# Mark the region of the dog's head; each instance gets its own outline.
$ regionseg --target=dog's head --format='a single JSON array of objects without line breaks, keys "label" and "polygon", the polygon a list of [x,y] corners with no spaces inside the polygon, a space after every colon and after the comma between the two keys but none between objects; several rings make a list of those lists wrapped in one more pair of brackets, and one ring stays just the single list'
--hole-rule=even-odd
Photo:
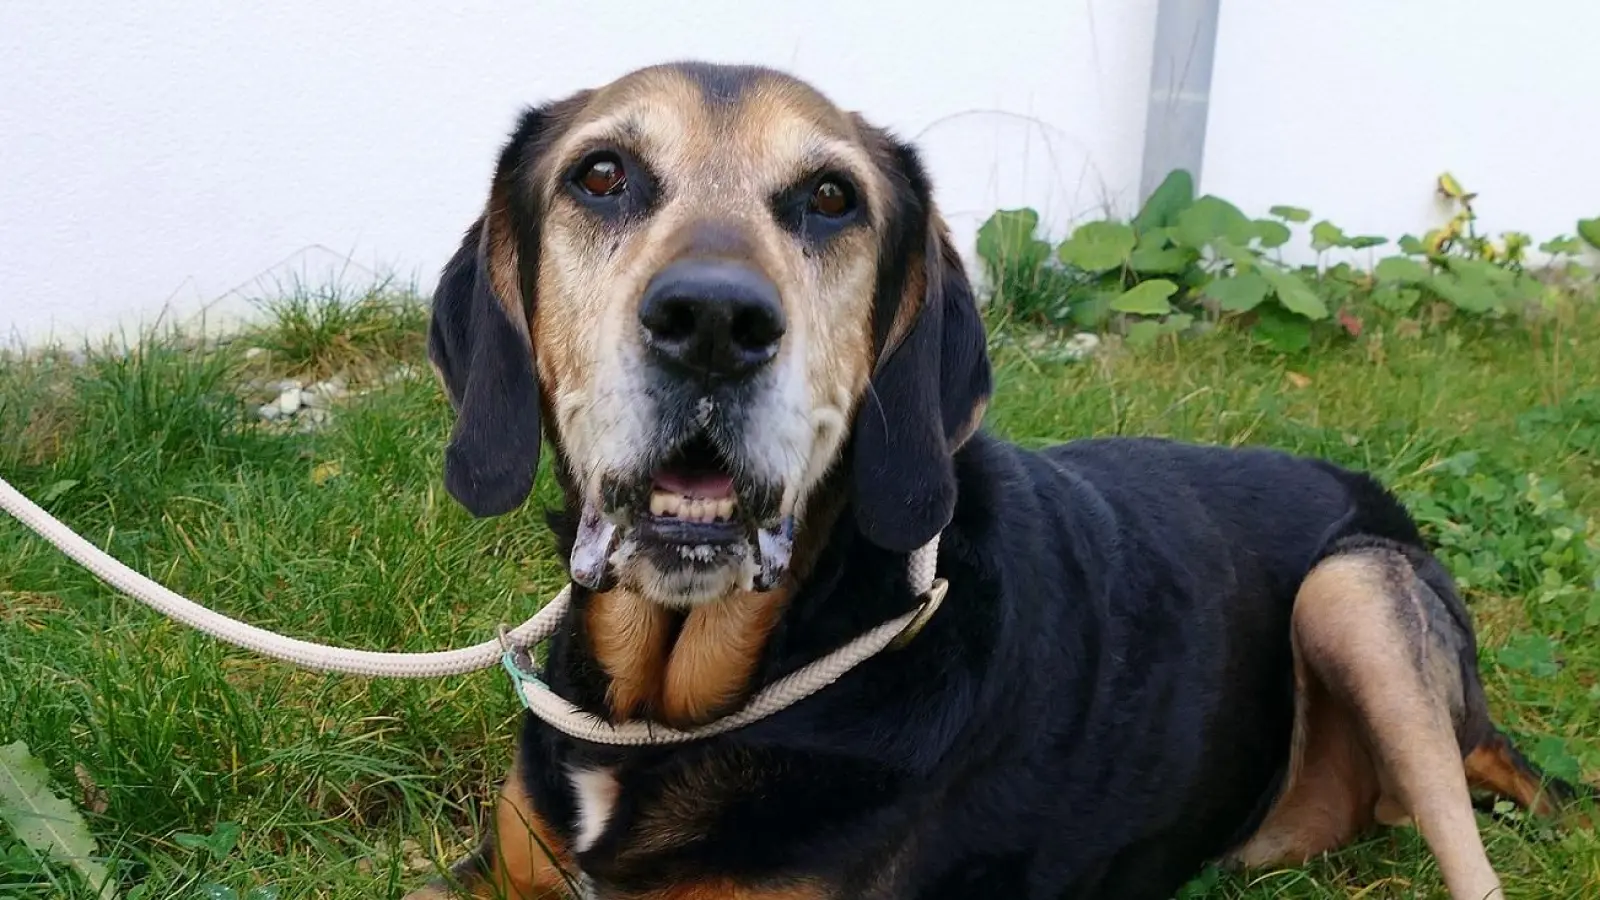
[{"label": "dog's head", "polygon": [[770,588],[782,576],[792,535],[825,478],[837,469],[862,533],[880,547],[909,552],[948,524],[956,501],[952,453],[978,426],[991,384],[983,330],[969,284],[931,200],[929,183],[913,150],[790,77],[760,68],[682,64],[641,69],[607,86],[526,112],[500,156],[485,209],[444,271],[434,302],[429,355],[458,413],[444,468],[448,491],[475,515],[499,515],[521,505],[532,487],[543,433],[556,450],[562,479],[581,522],[572,561],[573,578],[590,586],[618,580],[659,602],[682,606],[715,599],[736,588]]}]

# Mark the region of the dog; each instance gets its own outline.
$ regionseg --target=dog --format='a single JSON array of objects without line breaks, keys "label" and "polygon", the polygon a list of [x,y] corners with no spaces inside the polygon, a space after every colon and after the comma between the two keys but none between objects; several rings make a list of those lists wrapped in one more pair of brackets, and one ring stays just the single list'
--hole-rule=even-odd
[{"label": "dog", "polygon": [[1568,790],[1529,765],[1490,718],[1476,665],[1476,638],[1464,603],[1404,508],[1369,475],[1267,449],[1195,446],[1155,438],[1086,439],[1034,453],[983,431],[992,378],[980,310],[915,149],[797,79],[766,68],[683,63],[650,67],[525,113],[499,155],[484,209],[443,271],[432,309],[428,355],[456,414],[442,472],[449,493],[475,516],[503,515],[526,502],[546,442],[564,503],[548,520],[573,568],[573,598],[540,675],[559,696],[601,718],[692,728],[737,710],[752,693],[917,606],[906,564],[932,539],[948,596],[917,634],[787,709],[725,734],[669,747],[608,747],[569,737],[528,715],[483,845],[414,894],[652,900],[993,897],[1164,900],[1210,863],[1250,867],[1296,864],[1345,845],[1377,824],[1416,823],[1455,900],[1503,896],[1474,821],[1473,789],[1552,815]]}]

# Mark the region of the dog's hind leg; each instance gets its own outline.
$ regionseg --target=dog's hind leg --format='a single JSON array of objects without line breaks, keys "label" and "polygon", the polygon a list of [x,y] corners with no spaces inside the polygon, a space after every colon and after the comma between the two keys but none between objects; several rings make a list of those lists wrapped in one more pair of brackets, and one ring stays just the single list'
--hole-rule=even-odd
[{"label": "dog's hind leg", "polygon": [[1365,542],[1320,562],[1301,585],[1293,615],[1293,635],[1298,656],[1334,702],[1347,709],[1370,759],[1380,790],[1373,816],[1391,825],[1408,818],[1417,826],[1433,853],[1452,897],[1461,900],[1503,897],[1500,882],[1485,854],[1469,792],[1468,758],[1497,735],[1488,717],[1472,656],[1470,627],[1453,615],[1449,604],[1420,574],[1403,548],[1381,542]]}]

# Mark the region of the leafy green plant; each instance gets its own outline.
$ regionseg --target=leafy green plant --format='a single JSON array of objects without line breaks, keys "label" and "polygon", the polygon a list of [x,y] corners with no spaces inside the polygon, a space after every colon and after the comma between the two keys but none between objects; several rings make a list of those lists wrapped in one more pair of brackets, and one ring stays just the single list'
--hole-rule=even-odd
[{"label": "leafy green plant", "polygon": [[[1478,233],[1472,195],[1447,173],[1439,177],[1436,191],[1454,207],[1449,222],[1419,238],[1408,235],[1398,240],[1398,251],[1362,269],[1345,260],[1330,263],[1331,254],[1372,250],[1392,243],[1380,235],[1351,235],[1326,218],[1313,223],[1311,210],[1287,205],[1271,206],[1268,217],[1254,220],[1228,201],[1211,195],[1196,197],[1191,176],[1182,170],[1170,174],[1129,222],[1102,220],[1083,223],[1055,248],[1039,236],[1039,214],[1028,208],[998,211],[980,229],[977,248],[998,305],[1007,313],[1035,323],[1121,330],[1135,344],[1151,343],[1163,335],[1185,333],[1203,321],[1239,321],[1260,342],[1286,354],[1307,349],[1318,323],[1335,323],[1351,336],[1363,330],[1362,310],[1404,317],[1432,307],[1473,316],[1495,316],[1518,309],[1546,306],[1564,295],[1562,288],[1528,269],[1530,236],[1508,231],[1497,241]],[[1593,281],[1593,273],[1578,263],[1585,241],[1600,247],[1600,219],[1579,221],[1577,237],[1559,237],[1538,246],[1568,280]],[[1294,227],[1308,225],[1309,246],[1317,256],[1312,265],[1290,265],[1279,251],[1294,238]]]},{"label": "leafy green plant", "polygon": [[27,745],[21,741],[0,747],[0,822],[4,822],[28,849],[47,859],[69,865],[105,900],[117,897],[117,882],[97,859],[97,844],[82,814],[68,801],[52,791],[48,773],[43,763],[32,755]]}]

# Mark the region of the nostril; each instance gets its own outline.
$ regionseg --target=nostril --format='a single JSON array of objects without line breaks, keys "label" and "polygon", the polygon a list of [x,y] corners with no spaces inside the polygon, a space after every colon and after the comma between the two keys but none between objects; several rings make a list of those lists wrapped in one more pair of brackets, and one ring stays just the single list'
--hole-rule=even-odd
[{"label": "nostril", "polygon": [[693,337],[698,327],[697,302],[689,298],[671,297],[653,305],[644,318],[644,324],[656,339],[669,343],[681,343]]},{"label": "nostril", "polygon": [[743,306],[735,311],[730,327],[730,336],[733,342],[746,352],[770,352],[784,335],[785,327],[781,312],[778,308],[760,302]]}]

